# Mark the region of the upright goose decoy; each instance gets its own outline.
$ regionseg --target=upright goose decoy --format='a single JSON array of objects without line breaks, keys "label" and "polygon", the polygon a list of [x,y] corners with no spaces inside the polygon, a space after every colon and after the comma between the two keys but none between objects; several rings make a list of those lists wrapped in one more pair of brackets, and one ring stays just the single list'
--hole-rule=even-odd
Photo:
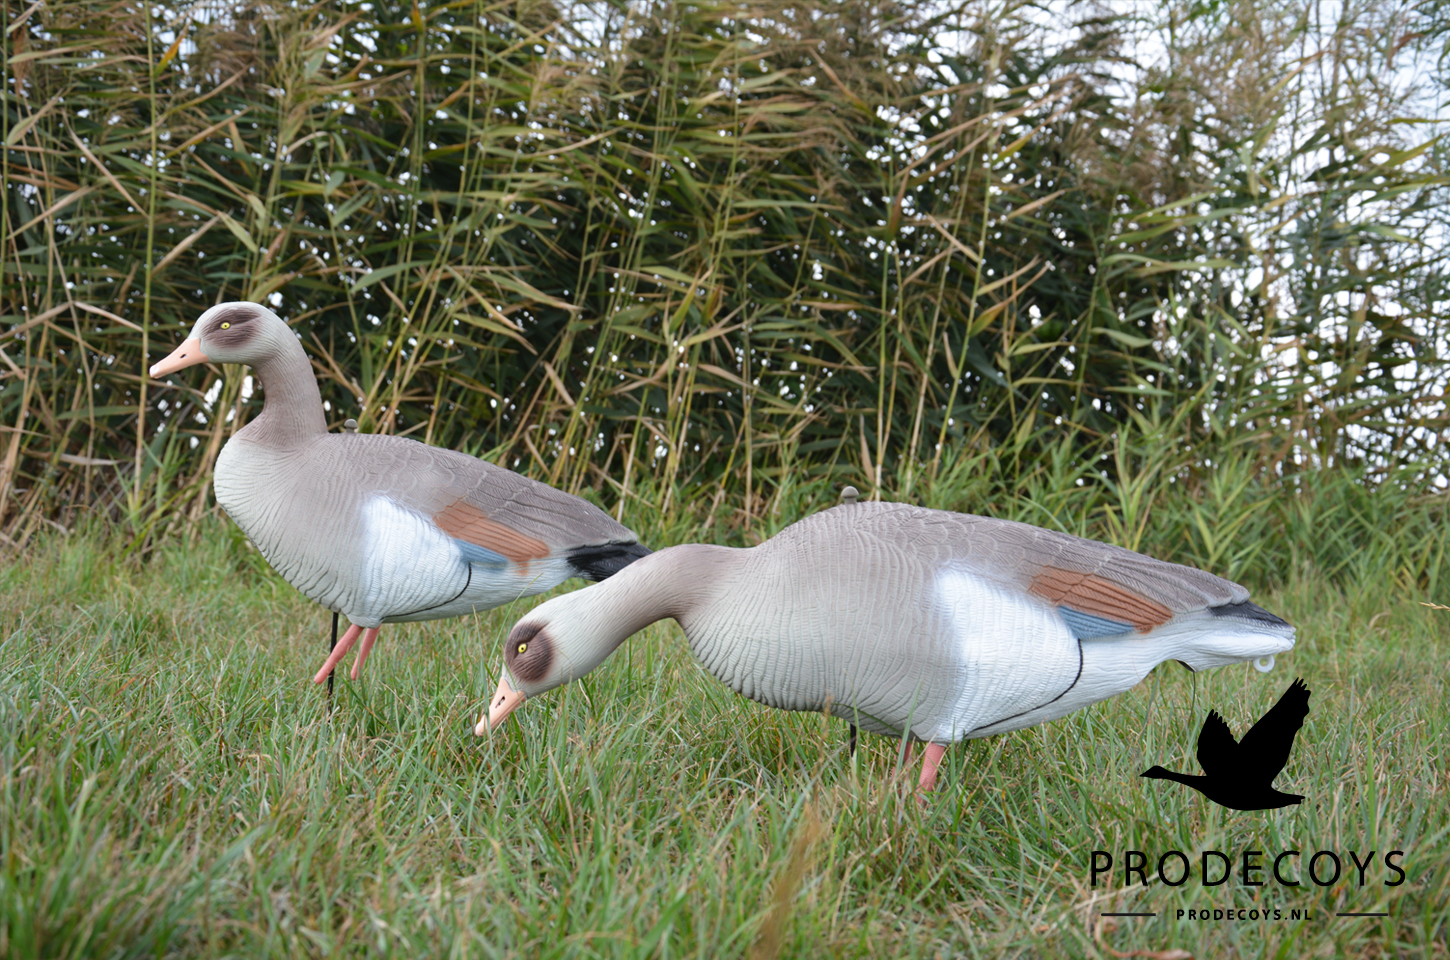
[{"label": "upright goose decoy", "polygon": [[694,544],[661,549],[603,583],[546,601],[518,621],[506,642],[504,671],[476,734],[495,728],[526,699],[591,672],[630,635],[661,618],[675,618],[704,668],[743,696],[783,710],[829,712],[868,731],[927,743],[919,787],[930,791],[947,744],[1029,727],[1127,690],[1159,663],[1175,658],[1194,671],[1289,651],[1295,640],[1292,626],[1249,601],[1246,588],[1199,570],[1027,524],[880,502],[845,503],[803,519],[758,546],[740,549]]},{"label": "upright goose decoy", "polygon": [[466,454],[395,436],[328,433],[316,377],[296,336],[275,313],[253,302],[220,303],[203,313],[184,342],[149,371],[155,379],[207,361],[250,364],[266,396],[262,412],[225,445],[216,462],[213,485],[218,502],[284,578],[312,600],[347,616],[352,623],[314,680],[321,683],[361,635],[363,639],[351,675],[356,680],[383,623],[444,618],[490,608],[549,589],[572,576],[600,581],[648,553],[633,533],[588,502]]}]

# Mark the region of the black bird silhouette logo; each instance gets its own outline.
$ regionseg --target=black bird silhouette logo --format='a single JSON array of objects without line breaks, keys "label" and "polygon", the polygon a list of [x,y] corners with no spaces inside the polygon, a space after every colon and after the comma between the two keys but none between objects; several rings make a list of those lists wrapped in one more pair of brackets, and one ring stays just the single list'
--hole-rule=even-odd
[{"label": "black bird silhouette logo", "polygon": [[1295,737],[1308,713],[1311,692],[1301,678],[1296,678],[1276,704],[1259,719],[1240,741],[1236,742],[1225,720],[1216,710],[1210,710],[1197,741],[1197,759],[1206,776],[1177,773],[1156,765],[1139,775],[1145,778],[1171,780],[1193,788],[1212,801],[1230,809],[1245,811],[1274,809],[1299,803],[1305,798],[1301,795],[1284,793],[1273,788],[1273,781],[1286,765]]}]

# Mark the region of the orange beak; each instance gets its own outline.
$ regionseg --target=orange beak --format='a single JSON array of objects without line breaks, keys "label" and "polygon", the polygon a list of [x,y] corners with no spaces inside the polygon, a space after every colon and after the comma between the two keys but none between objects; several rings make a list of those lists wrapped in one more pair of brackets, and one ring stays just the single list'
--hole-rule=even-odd
[{"label": "orange beak", "polygon": [[490,730],[498,727],[510,713],[525,701],[526,697],[522,692],[514,690],[508,682],[507,675],[503,674],[489,706],[487,714],[481,718],[475,728],[475,736],[482,736]]},{"label": "orange beak", "polygon": [[202,352],[199,338],[192,337],[186,339],[168,356],[150,368],[150,377],[158,378],[195,364],[209,361],[209,357]]}]

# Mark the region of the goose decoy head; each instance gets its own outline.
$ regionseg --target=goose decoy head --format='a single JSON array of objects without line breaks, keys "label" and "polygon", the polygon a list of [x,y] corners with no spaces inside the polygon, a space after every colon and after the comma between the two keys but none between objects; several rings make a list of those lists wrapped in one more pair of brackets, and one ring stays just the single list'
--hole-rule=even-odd
[{"label": "goose decoy head", "polygon": [[216,362],[253,364],[284,349],[296,347],[295,338],[285,323],[272,311],[258,304],[249,302],[231,302],[217,305],[205,311],[196,322],[189,335],[171,354],[150,368],[150,376],[158,378],[201,362]]},{"label": "goose decoy head", "polygon": [[503,672],[485,715],[480,718],[475,728],[476,735],[481,736],[500,725],[526,698],[536,696],[583,676],[601,664],[633,630],[619,636],[619,630],[609,624],[608,617],[588,616],[577,599],[595,588],[587,588],[546,601],[515,624],[505,645]]}]

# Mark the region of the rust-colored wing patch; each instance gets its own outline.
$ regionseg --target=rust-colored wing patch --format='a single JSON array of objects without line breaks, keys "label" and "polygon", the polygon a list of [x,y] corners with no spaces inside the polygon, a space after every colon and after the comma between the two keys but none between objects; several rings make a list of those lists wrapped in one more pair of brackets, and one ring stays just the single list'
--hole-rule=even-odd
[{"label": "rust-colored wing patch", "polygon": [[1133,625],[1140,632],[1146,632],[1170,620],[1173,614],[1168,608],[1135,592],[1096,575],[1077,572],[1057,567],[1048,566],[1032,580],[1030,592],[1053,603],[1067,606],[1090,615]]},{"label": "rust-colored wing patch", "polygon": [[463,500],[458,500],[433,517],[438,527],[450,536],[473,544],[500,555],[516,563],[526,564],[530,561],[547,557],[551,551],[547,545],[506,525],[490,519],[482,511]]}]

